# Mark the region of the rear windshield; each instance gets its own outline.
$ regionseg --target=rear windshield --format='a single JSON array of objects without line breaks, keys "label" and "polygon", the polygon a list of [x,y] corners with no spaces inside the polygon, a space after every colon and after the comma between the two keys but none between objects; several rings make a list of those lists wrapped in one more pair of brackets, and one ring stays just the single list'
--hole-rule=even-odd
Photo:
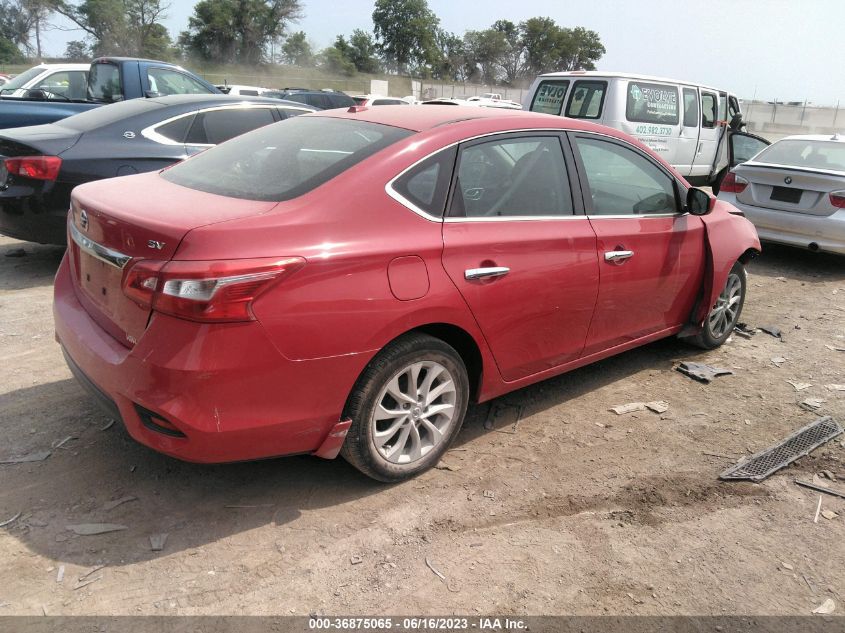
[{"label": "rear windshield", "polygon": [[119,69],[116,65],[109,63],[97,63],[91,65],[89,75],[89,96],[92,100],[110,103],[123,100],[122,88]]},{"label": "rear windshield", "polygon": [[100,106],[60,121],[60,125],[82,132],[102,128],[122,120],[163,107],[161,103],[148,99],[135,99],[113,104],[107,106]]},{"label": "rear windshield", "polygon": [[796,139],[792,140],[782,140],[771,145],[754,158],[754,162],[802,167],[817,169],[839,171],[845,171],[845,143],[833,141],[820,141]]},{"label": "rear windshield", "polygon": [[569,81],[563,80],[555,80],[553,81],[543,81],[538,87],[530,106],[530,111],[556,115],[561,115],[565,96],[567,92]]},{"label": "rear windshield", "polygon": [[248,200],[275,201],[289,200],[305,194],[382,149],[412,134],[409,130],[360,121],[324,117],[302,116],[258,129],[202,153],[163,172],[161,177],[178,185],[209,193]]}]

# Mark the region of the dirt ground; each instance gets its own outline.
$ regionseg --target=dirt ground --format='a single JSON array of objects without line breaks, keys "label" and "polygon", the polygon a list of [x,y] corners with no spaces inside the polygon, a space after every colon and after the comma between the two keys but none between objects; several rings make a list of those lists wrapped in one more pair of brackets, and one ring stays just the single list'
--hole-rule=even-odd
[{"label": "dirt ground", "polygon": [[[845,500],[825,495],[821,507],[841,515],[813,523],[819,496],[792,483],[829,470],[845,490],[845,435],[760,484],[720,482],[716,476],[736,458],[764,448],[817,417],[797,405],[807,397],[825,400],[819,412],[845,422],[845,393],[827,390],[826,383],[845,383],[845,353],[826,347],[845,347],[845,259],[773,246],[751,265],[744,322],[782,328],[785,342],[760,332],[749,340],[735,336],[721,349],[706,353],[671,338],[500,398],[492,407],[506,406],[501,416],[492,416],[490,403],[473,408],[457,443],[437,469],[400,486],[374,484],[342,461],[300,457],[221,466],[194,466],[159,455],[133,442],[119,424],[112,425],[73,380],[52,337],[51,284],[62,250],[0,239],[0,459],[52,449],[46,461],[0,466],[0,523],[21,515],[0,530],[0,614],[490,614],[808,614],[828,598],[845,611]],[[704,361],[736,372],[702,385],[672,370],[678,360]],[[618,416],[607,409],[631,401],[668,400],[670,409],[661,415],[647,411]],[[123,524],[129,529],[104,535],[76,536],[65,526],[101,522]],[[163,551],[150,551],[150,535],[168,533]],[[812,384],[799,393],[787,380]],[[129,496],[134,498],[110,509],[110,502]]]}]

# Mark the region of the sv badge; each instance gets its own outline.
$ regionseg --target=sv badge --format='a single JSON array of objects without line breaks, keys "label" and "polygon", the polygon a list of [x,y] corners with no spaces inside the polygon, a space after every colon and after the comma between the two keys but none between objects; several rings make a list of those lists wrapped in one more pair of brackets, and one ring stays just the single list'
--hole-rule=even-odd
[{"label": "sv badge", "polygon": [[159,250],[160,250],[165,246],[165,242],[158,241],[154,240],[150,240],[147,242],[147,246],[152,249]]}]

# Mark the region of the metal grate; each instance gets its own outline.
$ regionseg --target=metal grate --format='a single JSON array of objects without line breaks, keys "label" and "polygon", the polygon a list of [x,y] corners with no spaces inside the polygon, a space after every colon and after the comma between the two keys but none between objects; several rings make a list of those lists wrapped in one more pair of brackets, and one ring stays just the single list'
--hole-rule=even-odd
[{"label": "metal grate", "polygon": [[829,416],[825,416],[818,419],[797,431],[774,446],[757,453],[746,460],[729,468],[720,475],[719,479],[746,479],[756,481],[763,480],[774,472],[786,466],[801,457],[806,455],[819,446],[843,433],[843,428]]}]

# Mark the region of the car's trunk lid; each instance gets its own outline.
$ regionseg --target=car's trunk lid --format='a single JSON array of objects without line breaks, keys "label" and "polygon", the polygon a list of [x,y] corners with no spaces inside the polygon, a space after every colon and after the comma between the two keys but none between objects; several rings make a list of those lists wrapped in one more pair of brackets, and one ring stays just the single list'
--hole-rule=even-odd
[{"label": "car's trunk lid", "polygon": [[845,188],[845,174],[839,175],[835,172],[824,172],[752,163],[745,163],[735,169],[736,174],[750,182],[742,192],[737,194],[737,201],[747,205],[816,216],[830,216],[836,209],[831,203],[828,194],[832,191]]},{"label": "car's trunk lid", "polygon": [[265,213],[277,203],[239,200],[192,190],[170,183],[155,173],[107,180],[77,187],[72,195],[69,252],[76,293],[89,315],[118,341],[129,347],[133,346],[146,328],[150,315],[150,309],[140,305],[125,295],[122,286],[124,275],[139,260],[167,261],[172,259],[184,235],[194,228],[223,221]]},{"label": "car's trunk lid", "polygon": [[51,155],[56,156],[73,147],[82,135],[80,131],[75,130],[55,124],[10,129],[0,132],[0,156],[7,157],[42,155]]}]

